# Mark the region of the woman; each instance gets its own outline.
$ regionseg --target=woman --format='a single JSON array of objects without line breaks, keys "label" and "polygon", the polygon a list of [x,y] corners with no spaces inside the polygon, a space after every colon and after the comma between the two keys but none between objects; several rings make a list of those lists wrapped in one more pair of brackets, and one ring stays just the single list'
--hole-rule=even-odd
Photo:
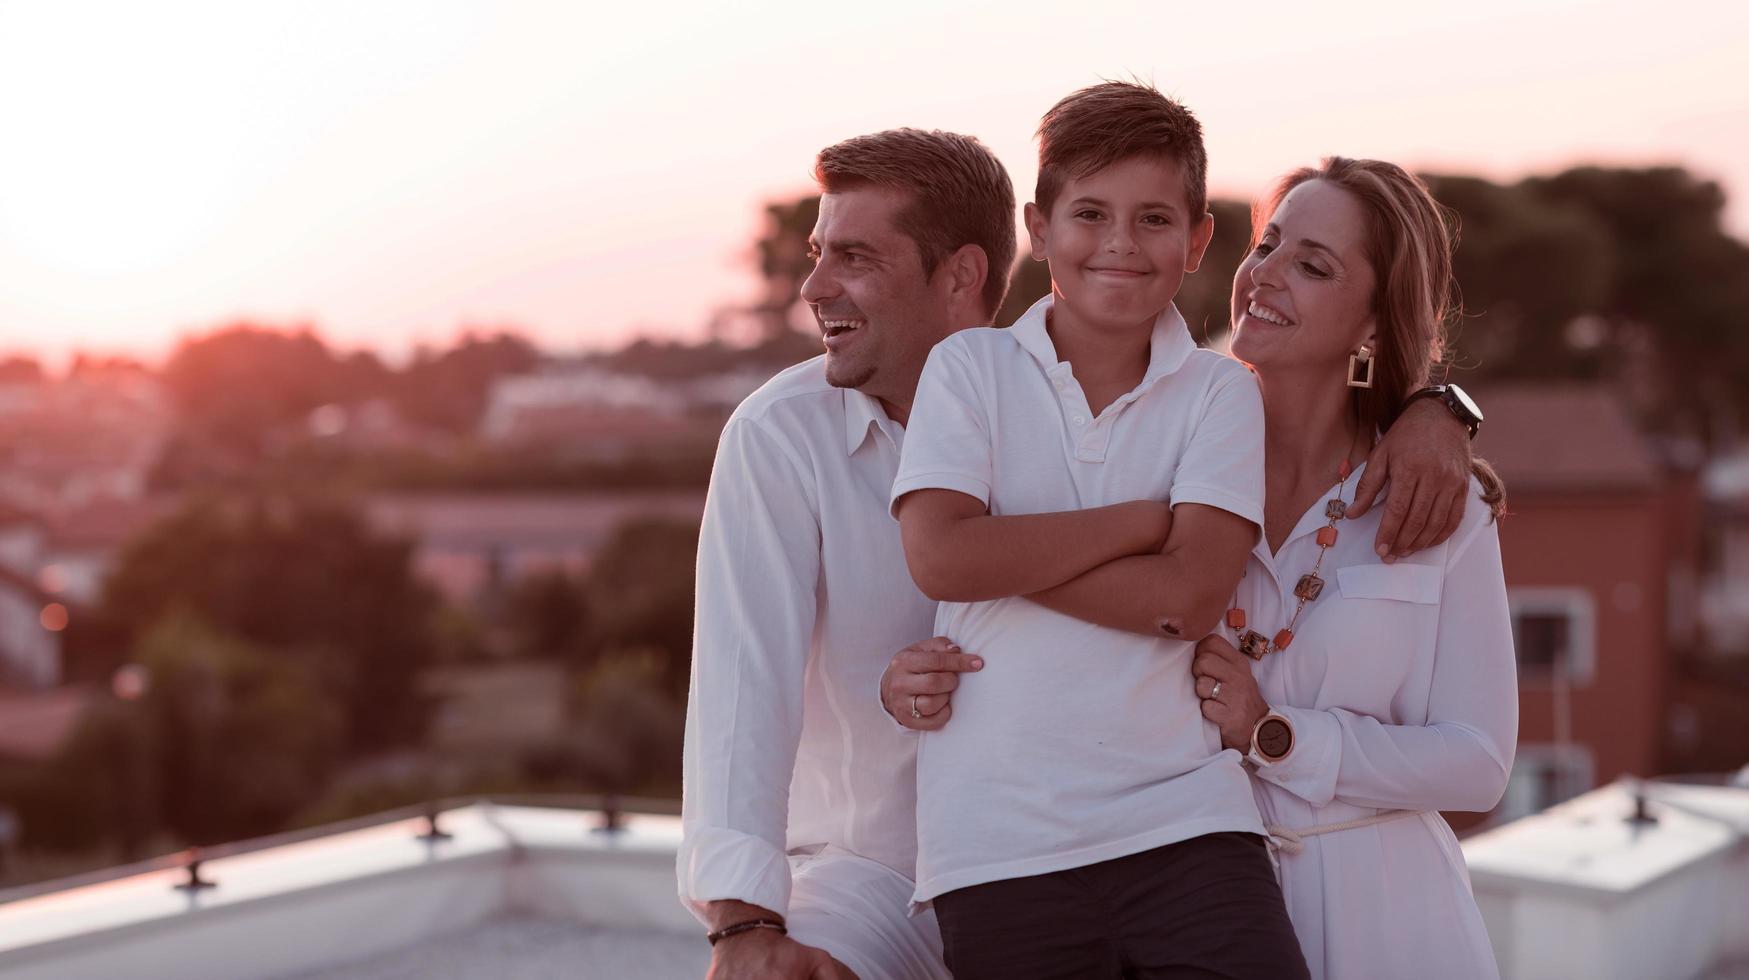
[{"label": "woman", "polygon": [[1370,549],[1378,515],[1346,523],[1342,512],[1378,431],[1390,424],[1439,358],[1443,325],[1450,312],[1451,238],[1440,208],[1420,181],[1388,162],[1334,158],[1288,175],[1254,213],[1253,248],[1234,277],[1232,354],[1254,367],[1264,393],[1266,425],[1266,527],[1238,590],[1226,633],[1202,640],[1193,667],[1206,716],[1220,727],[1224,746],[1248,753],[1260,812],[1278,843],[1283,893],[1313,977],[1488,977],[1498,975],[1460,849],[1439,810],[1489,811],[1505,790],[1516,738],[1516,671],[1495,519],[1503,507],[1499,480],[1480,462],[1459,530],[1445,543],[1387,566]]},{"label": "woman", "polygon": [[[1457,533],[1438,545],[1388,565],[1371,550],[1383,508],[1351,522],[1342,519],[1370,450],[1438,360],[1443,325],[1450,312],[1451,236],[1440,208],[1414,176],[1389,163],[1335,158],[1291,174],[1254,211],[1253,248],[1235,276],[1233,354],[1254,367],[1265,397],[1266,524],[1227,618],[1227,632],[1201,641],[1192,667],[1205,717],[1219,727],[1223,745],[1247,755],[1261,815],[1275,837],[1286,904],[1313,977],[1477,978],[1498,975],[1457,842],[1437,810],[1491,810],[1505,788],[1516,736],[1516,672],[1495,521],[1503,498],[1498,479],[1479,461]],[[920,675],[890,670],[883,680],[883,704],[903,706]]]}]

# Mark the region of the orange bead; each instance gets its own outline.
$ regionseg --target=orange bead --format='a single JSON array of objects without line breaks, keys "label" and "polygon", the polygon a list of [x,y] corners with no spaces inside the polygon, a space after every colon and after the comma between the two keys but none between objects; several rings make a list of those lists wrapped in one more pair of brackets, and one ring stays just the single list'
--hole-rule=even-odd
[{"label": "orange bead", "polygon": [[1294,636],[1292,630],[1284,628],[1275,635],[1273,643],[1276,650],[1281,651],[1285,650],[1290,646]]},{"label": "orange bead", "polygon": [[1316,540],[1318,545],[1325,548],[1332,547],[1336,542],[1338,535],[1337,529],[1333,527],[1328,526],[1318,529],[1316,535]]},{"label": "orange bead", "polygon": [[1226,616],[1226,622],[1229,627],[1235,630],[1239,630],[1244,628],[1246,624],[1246,615],[1244,609],[1235,607],[1228,610]]}]

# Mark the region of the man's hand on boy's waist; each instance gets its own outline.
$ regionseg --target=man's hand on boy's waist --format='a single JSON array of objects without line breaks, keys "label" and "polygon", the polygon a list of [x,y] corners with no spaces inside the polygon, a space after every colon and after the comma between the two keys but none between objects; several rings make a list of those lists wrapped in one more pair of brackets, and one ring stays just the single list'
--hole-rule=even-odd
[{"label": "man's hand on boy's waist", "polygon": [[981,658],[964,652],[947,637],[936,637],[908,646],[895,654],[882,676],[880,688],[882,706],[902,727],[918,731],[931,731],[942,728],[951,716],[951,697],[959,682],[959,673],[979,671],[984,664]]}]

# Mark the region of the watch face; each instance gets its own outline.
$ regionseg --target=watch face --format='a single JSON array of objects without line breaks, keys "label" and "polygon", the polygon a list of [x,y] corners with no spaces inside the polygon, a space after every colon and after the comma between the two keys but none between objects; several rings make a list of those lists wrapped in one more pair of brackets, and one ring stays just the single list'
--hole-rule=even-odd
[{"label": "watch face", "polygon": [[1485,420],[1482,413],[1470,397],[1459,387],[1455,385],[1447,385],[1446,390],[1449,398],[1459,406],[1467,413],[1469,417],[1478,422]]},{"label": "watch face", "polygon": [[1272,759],[1280,758],[1288,754],[1292,746],[1292,734],[1290,726],[1279,718],[1272,718],[1264,721],[1257,731],[1257,746],[1260,753]]}]

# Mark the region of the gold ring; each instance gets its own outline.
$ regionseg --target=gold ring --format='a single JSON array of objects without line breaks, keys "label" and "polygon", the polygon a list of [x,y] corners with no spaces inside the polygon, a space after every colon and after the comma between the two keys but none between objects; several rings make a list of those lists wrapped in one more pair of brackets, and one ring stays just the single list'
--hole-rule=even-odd
[{"label": "gold ring", "polygon": [[913,694],[911,700],[911,718],[918,719],[922,717],[918,707],[918,699],[919,695]]}]

